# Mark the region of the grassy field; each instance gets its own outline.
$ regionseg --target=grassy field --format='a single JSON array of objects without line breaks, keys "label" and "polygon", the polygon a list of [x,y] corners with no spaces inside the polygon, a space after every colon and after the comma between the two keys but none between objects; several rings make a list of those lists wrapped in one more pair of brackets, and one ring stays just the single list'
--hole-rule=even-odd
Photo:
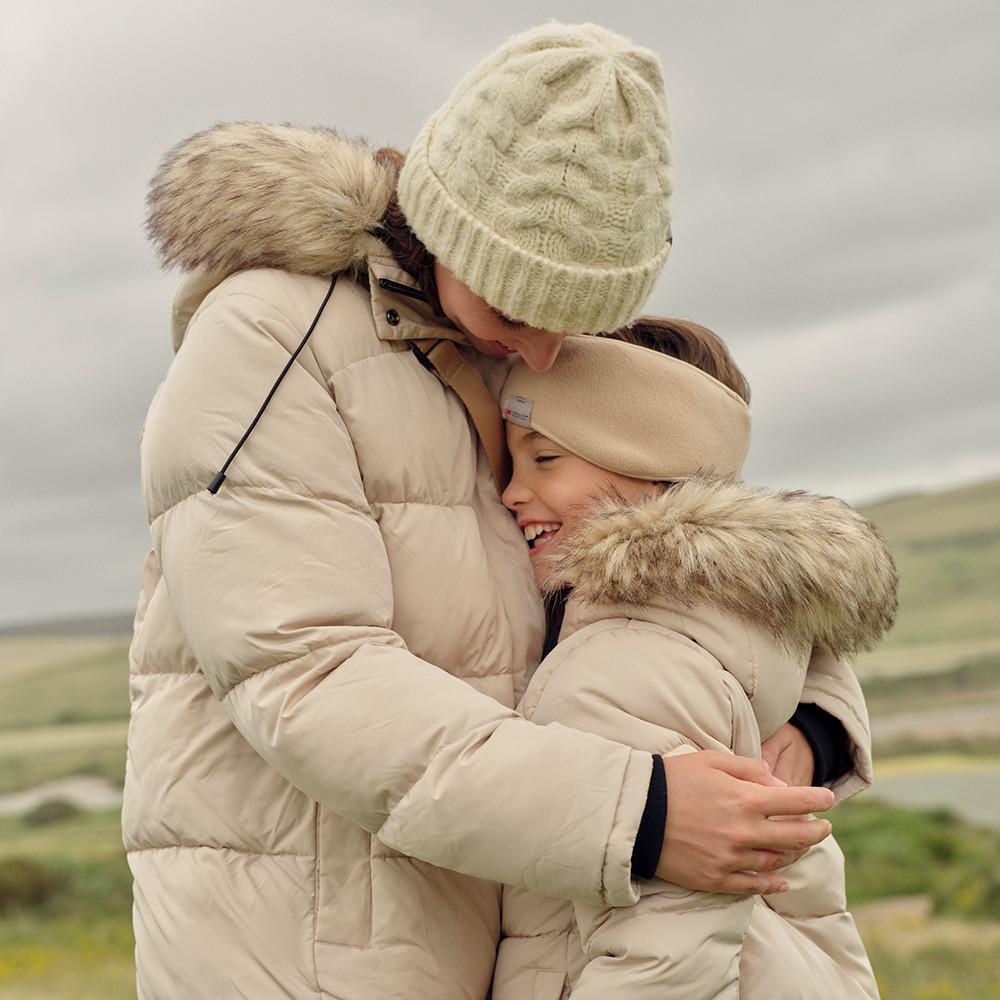
[{"label": "grassy field", "polygon": [[[877,740],[879,776],[937,775],[943,788],[954,774],[967,778],[996,765],[1000,752],[1000,731],[982,711],[1000,701],[1000,487],[1000,480],[935,495],[898,498],[866,509],[894,548],[901,575],[901,609],[897,626],[881,647],[858,664],[874,721],[916,719],[913,729]],[[977,829],[941,809],[905,809],[865,798],[834,811],[835,828],[848,860],[849,892],[887,1000],[1000,1000],[1000,831]],[[60,821],[31,826],[20,817],[0,817],[0,1000],[123,1000],[134,997],[129,875],[121,846],[117,812],[71,815]],[[127,635],[97,623],[74,634],[55,623],[48,634],[0,634],[0,795],[69,775],[89,772],[122,781],[127,720]],[[953,721],[942,729],[923,720],[948,711]]]},{"label": "grassy field", "polygon": [[900,613],[895,627],[877,651],[859,660],[858,668],[863,678],[892,673],[945,670],[986,657],[1000,658],[1000,490],[1000,479],[939,493],[903,497],[868,507],[861,511],[879,527],[894,552],[900,576]]},{"label": "grassy field", "polygon": [[123,635],[84,636],[0,636],[0,794],[28,788],[65,775],[85,773],[101,775],[120,784],[124,776],[124,745],[128,714],[128,637]]},{"label": "grassy field", "polygon": [[912,896],[864,904],[853,909],[876,973],[883,1000],[1000,1000],[1000,923],[980,923],[972,926],[969,922],[931,916],[928,897]]},{"label": "grassy field", "polygon": [[69,724],[0,730],[0,794],[30,788],[56,778],[76,774],[96,774],[120,784],[124,781],[125,756],[124,752],[127,728],[127,721],[85,724]]},{"label": "grassy field", "polygon": [[130,917],[131,881],[121,842],[118,813],[81,813],[56,823],[30,827],[21,817],[0,817],[0,1000],[122,1000],[135,997],[133,947]]},{"label": "grassy field", "polygon": [[[939,810],[901,810],[875,802],[848,803],[831,814],[848,862],[850,896],[886,1000],[1000,1000],[1000,923],[989,907],[1000,886],[983,873],[1000,867],[1000,831],[980,831]],[[0,820],[0,1000],[132,1000],[134,993],[133,943],[129,915],[129,876],[120,843],[117,813],[74,815],[60,822],[34,827],[10,816]],[[28,859],[35,865],[26,876],[21,859]],[[23,903],[33,889],[40,892],[36,901]],[[19,893],[21,904],[10,902]]]},{"label": "grassy field", "polygon": [[46,638],[34,637],[0,637],[0,731],[28,727],[127,720],[129,711],[127,679],[128,665],[128,638],[124,636],[91,637],[92,636]]}]

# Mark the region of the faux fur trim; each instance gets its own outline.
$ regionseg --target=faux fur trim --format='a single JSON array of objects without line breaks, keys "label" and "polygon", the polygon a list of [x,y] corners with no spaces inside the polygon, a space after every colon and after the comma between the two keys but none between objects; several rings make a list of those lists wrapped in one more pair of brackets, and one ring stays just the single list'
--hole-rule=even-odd
[{"label": "faux fur trim", "polygon": [[661,594],[688,604],[711,604],[762,627],[784,644],[824,646],[840,658],[871,647],[892,624],[897,606],[897,577],[893,558],[875,527],[840,500],[798,492],[770,492],[741,484],[695,478],[633,505],[619,497],[600,500],[592,515],[552,558],[558,585],[572,585],[574,599],[634,605],[647,604]]},{"label": "faux fur trim", "polygon": [[328,129],[247,123],[222,124],[183,141],[168,153],[152,182],[148,199],[147,230],[165,266],[198,267],[225,274],[256,267],[274,268],[305,274],[327,276],[360,266],[365,256],[365,235],[378,226],[395,191],[396,171],[392,164],[377,162],[370,148]]}]

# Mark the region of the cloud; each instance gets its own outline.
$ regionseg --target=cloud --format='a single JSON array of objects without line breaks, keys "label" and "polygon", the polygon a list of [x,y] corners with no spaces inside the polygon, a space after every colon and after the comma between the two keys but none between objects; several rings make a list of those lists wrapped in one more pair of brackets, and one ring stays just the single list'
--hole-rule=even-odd
[{"label": "cloud", "polygon": [[942,289],[935,289],[801,330],[797,336],[756,339],[744,355],[754,394],[754,441],[747,475],[775,484],[809,486],[858,500],[918,486],[945,485],[973,475],[1000,475],[1000,450],[997,446],[996,372],[1000,369],[1000,343],[992,333],[1000,324],[1000,301],[995,293],[1000,272],[1000,255],[992,263]]},{"label": "cloud", "polygon": [[[938,0],[831,6],[814,0],[766,6],[686,0],[659,6],[556,0],[545,16],[607,23],[662,55],[675,125],[677,243],[648,311],[699,318],[728,338],[755,387],[755,439],[748,472],[762,481],[842,492],[853,498],[999,472],[994,418],[1000,215],[993,192],[1000,161],[993,106],[1000,79],[993,50],[1000,10],[982,0],[956,5]],[[465,71],[505,36],[539,21],[537,5],[521,0],[495,5],[382,3],[374,15],[340,0],[176,2],[165,12],[117,0],[72,5],[49,0],[8,0],[0,17],[0,105],[6,136],[0,167],[2,338],[0,418],[6,430],[0,455],[1,617],[8,620],[129,604],[146,542],[138,486],[138,435],[147,403],[169,363],[168,313],[176,276],[160,274],[142,232],[145,184],[166,150],[180,139],[219,120],[249,119],[323,124],[404,146]]]}]

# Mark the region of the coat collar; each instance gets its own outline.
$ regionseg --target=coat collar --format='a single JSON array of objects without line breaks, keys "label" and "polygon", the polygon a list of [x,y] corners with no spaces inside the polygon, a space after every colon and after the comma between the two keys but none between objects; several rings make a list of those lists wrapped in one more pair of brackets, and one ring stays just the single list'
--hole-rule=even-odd
[{"label": "coat collar", "polygon": [[465,341],[461,333],[417,298],[379,285],[381,278],[413,290],[416,284],[374,234],[395,191],[395,170],[365,145],[328,130],[250,123],[219,125],[185,140],[170,151],[151,182],[147,230],[164,264],[181,266],[186,273],[173,304],[173,340],[177,350],[191,318],[205,297],[227,276],[253,268],[271,268],[326,278],[343,272],[369,285],[377,334],[382,340],[401,341],[429,338]]},{"label": "coat collar", "polygon": [[464,336],[447,318],[437,315],[423,296],[415,279],[399,265],[383,243],[371,236],[367,258],[368,282],[377,337],[386,341],[404,341],[426,339],[447,339],[466,344]]},{"label": "coat collar", "polygon": [[696,478],[636,504],[611,496],[598,501],[589,519],[553,557],[555,584],[573,587],[572,602],[618,606],[708,606],[718,608],[763,629],[784,647],[823,646],[840,658],[871,647],[891,625],[896,611],[896,570],[891,554],[873,525],[840,500],[798,492],[772,492],[738,483]]},{"label": "coat collar", "polygon": [[[378,338],[387,341],[404,341],[426,339],[449,339],[462,344],[466,343],[464,335],[445,318],[436,315],[431,307],[423,298],[416,281],[400,267],[384,244],[374,236],[365,237],[367,283],[370,293],[374,325]],[[179,349],[191,319],[203,301],[228,275],[226,271],[196,267],[184,275],[174,298],[171,319],[171,335],[174,352]],[[410,289],[410,294],[403,292],[400,288]]]}]

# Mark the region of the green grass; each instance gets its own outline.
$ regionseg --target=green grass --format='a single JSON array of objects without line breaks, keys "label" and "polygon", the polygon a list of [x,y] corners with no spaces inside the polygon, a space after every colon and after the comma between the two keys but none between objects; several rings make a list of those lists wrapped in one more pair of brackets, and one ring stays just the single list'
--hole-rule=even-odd
[{"label": "green grass", "polygon": [[[0,1000],[124,1000],[134,998],[133,944],[129,910],[130,878],[120,843],[117,813],[78,815],[46,827],[30,827],[14,817],[0,818],[0,863],[14,855],[32,857],[55,875],[62,888],[44,904],[0,917]],[[846,851],[851,904],[905,894],[931,895],[940,880],[953,881],[967,870],[967,862],[987,856],[1000,845],[1000,832],[979,831],[941,811],[907,810],[865,801],[841,805],[832,814],[838,839]],[[908,922],[868,919],[859,922],[886,1000],[1000,1000],[1000,924],[924,916]]]},{"label": "green grass", "polygon": [[[1000,598],[1000,479],[939,493],[899,498],[865,508],[862,512],[879,527],[893,550],[900,574],[900,612],[896,626],[884,642],[883,650],[933,646],[943,654],[951,643],[964,644],[979,640],[991,644],[986,652],[1000,652],[1000,633],[996,612]],[[860,660],[863,673],[876,660]],[[938,663],[942,667],[954,665],[953,661]]]},{"label": "green grass", "polygon": [[968,886],[1000,864],[1000,831],[975,828],[944,809],[905,809],[867,798],[842,804],[829,813],[837,840],[843,850],[847,864],[849,901],[851,906],[888,897],[912,895],[931,895],[937,912],[961,915],[968,918],[1000,920],[1000,904],[991,896],[989,884],[983,884],[978,891],[968,892]]},{"label": "green grass", "polygon": [[127,721],[107,722],[0,730],[0,794],[28,788],[67,775],[84,773],[101,775],[121,785],[124,779]]},{"label": "green grass", "polygon": [[26,914],[0,921],[0,1000],[135,1000],[134,947],[130,917],[126,914],[98,917],[83,915],[57,918]]},{"label": "green grass", "polygon": [[128,714],[128,640],[120,636],[0,636],[0,794],[17,791],[72,774],[92,773],[121,784],[124,777],[125,742]]},{"label": "green grass", "polygon": [[118,811],[82,812],[66,820],[46,826],[29,827],[20,816],[0,816],[0,859],[14,855],[46,859],[67,858],[73,861],[101,861],[121,855],[123,849]]},{"label": "green grass", "polygon": [[946,673],[964,666],[979,663],[986,659],[1000,660],[1000,636],[936,642],[932,641],[906,645],[892,645],[893,632],[884,643],[873,651],[862,655],[856,664],[857,672],[864,683],[885,678],[899,679],[937,673]]},{"label": "green grass", "polygon": [[951,668],[897,674],[888,672],[864,678],[863,686],[870,713],[875,715],[929,708],[939,708],[943,705],[979,704],[986,700],[1000,701],[1000,654],[969,658]]},{"label": "green grass", "polygon": [[[932,495],[898,498],[866,509],[892,545],[901,576],[899,623],[880,648],[860,660],[858,667],[874,714],[1000,700],[1000,516],[1000,480]],[[848,863],[848,891],[852,905],[910,894],[930,899],[934,912],[918,926],[863,925],[863,932],[886,1000],[1000,1000],[1000,924],[1000,880],[1000,831],[977,830],[943,810],[906,810],[865,799],[838,807],[831,815]],[[0,817],[0,863],[14,856],[36,860],[59,888],[44,905],[9,912],[0,919],[0,1000],[133,1000],[135,993],[129,904],[131,879],[123,857],[118,812],[80,814],[46,826],[30,827],[18,818]],[[127,641],[121,636],[0,636],[0,794],[85,771],[122,781],[128,704]],[[1000,738],[957,736],[945,743],[914,740],[894,744],[895,751],[1000,752]]]},{"label": "green grass", "polygon": [[83,813],[49,826],[29,827],[19,817],[0,817],[0,886],[5,866],[18,858],[27,858],[42,868],[56,888],[42,905],[10,909],[0,917],[0,1000],[131,1000],[135,997],[134,946],[131,925],[131,877],[122,847],[118,812]]},{"label": "green grass", "polygon": [[956,735],[943,739],[936,737],[923,738],[917,735],[887,740],[877,743],[875,748],[877,760],[907,756],[921,757],[930,754],[944,753],[964,756],[970,762],[986,757],[1000,757],[1000,733],[996,736],[974,734]]},{"label": "green grass", "polygon": [[867,935],[865,941],[876,975],[883,1000],[1000,1000],[1000,949],[978,945],[974,933],[970,931],[964,944],[932,944],[916,950],[900,952],[888,934],[875,932]]},{"label": "green grass", "polygon": [[55,725],[70,722],[88,722],[127,719],[129,710],[128,695],[128,642],[121,637],[107,638],[98,637],[14,638],[0,638],[0,730],[12,728]]}]

